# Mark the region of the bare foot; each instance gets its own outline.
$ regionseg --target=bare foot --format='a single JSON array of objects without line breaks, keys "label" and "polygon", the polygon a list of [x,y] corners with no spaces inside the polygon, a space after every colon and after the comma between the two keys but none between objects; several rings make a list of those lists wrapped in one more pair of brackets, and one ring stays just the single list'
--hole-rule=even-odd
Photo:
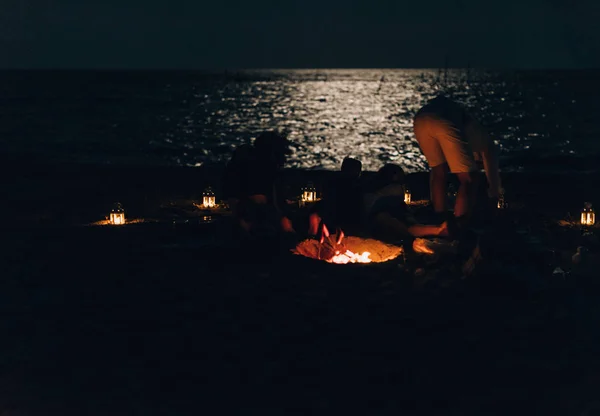
[{"label": "bare foot", "polygon": [[288,232],[295,233],[295,231],[292,225],[292,222],[286,217],[282,217],[281,221],[280,222],[281,227],[284,232]]}]

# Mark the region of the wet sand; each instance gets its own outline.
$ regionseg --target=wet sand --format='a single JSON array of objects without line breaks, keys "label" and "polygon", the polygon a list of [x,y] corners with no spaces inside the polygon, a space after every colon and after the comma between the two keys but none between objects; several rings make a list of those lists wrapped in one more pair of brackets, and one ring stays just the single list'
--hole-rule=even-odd
[{"label": "wet sand", "polygon": [[[472,270],[465,272],[460,264],[417,257],[375,265],[334,265],[295,256],[285,250],[242,250],[242,246],[222,243],[223,221],[205,224],[187,209],[210,182],[218,195],[218,170],[94,166],[26,166],[14,161],[1,167],[4,192],[0,291],[1,319],[0,409],[7,414],[111,414],[286,413],[347,412],[370,414],[581,414],[595,408],[600,387],[600,286],[598,282],[597,235],[583,235],[579,228],[557,223],[570,212],[576,215],[585,200],[598,201],[598,178],[514,174],[503,176],[512,206],[481,239]],[[114,201],[123,202],[129,218],[156,219],[120,227],[85,225],[103,219]],[[331,173],[287,171],[285,176],[292,187],[324,182]],[[427,175],[410,175],[409,183],[416,199],[427,197]],[[587,259],[577,266],[570,257],[581,244],[589,248]],[[569,274],[565,276],[551,274],[558,265]]]}]

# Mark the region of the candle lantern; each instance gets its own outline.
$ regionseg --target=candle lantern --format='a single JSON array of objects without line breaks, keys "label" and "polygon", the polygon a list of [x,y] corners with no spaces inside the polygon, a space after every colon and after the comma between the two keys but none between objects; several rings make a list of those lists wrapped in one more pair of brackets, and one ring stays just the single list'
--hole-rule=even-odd
[{"label": "candle lantern", "polygon": [[499,209],[503,209],[507,208],[508,205],[505,198],[505,194],[503,188],[502,190],[501,188],[500,193],[498,200],[497,207]]},{"label": "candle lantern", "polygon": [[581,225],[588,226],[593,226],[595,223],[595,213],[592,207],[592,203],[586,202],[582,211],[581,212]]},{"label": "candle lantern", "polygon": [[124,225],[125,223],[125,213],[123,208],[121,204],[117,203],[110,213],[110,223],[113,225]]},{"label": "candle lantern", "polygon": [[206,209],[210,208],[214,208],[216,205],[216,198],[214,193],[210,187],[208,187],[203,194],[203,202],[202,207]]},{"label": "candle lantern", "polygon": [[410,190],[406,187],[405,186],[404,195],[404,201],[407,205],[411,203],[411,194]]},{"label": "candle lantern", "polygon": [[312,202],[316,201],[317,197],[317,193],[315,188],[312,184],[308,184],[308,186],[304,188],[303,187],[302,198],[302,202],[306,203],[307,202]]}]

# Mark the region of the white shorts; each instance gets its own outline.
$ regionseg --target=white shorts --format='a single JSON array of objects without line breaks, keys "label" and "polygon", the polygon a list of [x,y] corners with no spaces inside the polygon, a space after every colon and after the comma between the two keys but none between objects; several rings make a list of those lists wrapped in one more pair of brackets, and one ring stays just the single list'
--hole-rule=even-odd
[{"label": "white shorts", "polygon": [[472,147],[469,141],[457,126],[445,119],[430,113],[424,113],[417,116],[414,121],[414,130],[416,139],[431,168],[447,163],[452,173],[461,173],[474,172],[479,169],[475,160]]}]

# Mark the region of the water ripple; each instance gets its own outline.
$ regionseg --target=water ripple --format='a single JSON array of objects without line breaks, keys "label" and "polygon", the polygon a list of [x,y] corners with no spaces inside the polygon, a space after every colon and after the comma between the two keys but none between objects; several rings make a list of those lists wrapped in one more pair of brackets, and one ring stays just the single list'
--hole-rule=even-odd
[{"label": "water ripple", "polygon": [[165,163],[191,165],[226,161],[232,149],[267,129],[278,129],[287,133],[294,147],[288,166],[311,169],[337,169],[343,158],[349,155],[362,159],[365,169],[374,170],[388,162],[400,163],[409,171],[425,170],[427,165],[414,140],[412,118],[421,105],[440,92],[448,93],[471,108],[496,137],[508,166],[511,155],[536,156],[598,152],[597,140],[600,130],[595,120],[599,108],[594,92],[600,82],[599,72],[506,72],[450,70],[446,82],[438,70],[372,70],[291,70],[245,71],[223,74],[163,72],[150,73],[40,72],[35,74],[8,72],[0,74],[0,117],[0,143],[7,149],[36,149],[49,158],[136,163]]}]

